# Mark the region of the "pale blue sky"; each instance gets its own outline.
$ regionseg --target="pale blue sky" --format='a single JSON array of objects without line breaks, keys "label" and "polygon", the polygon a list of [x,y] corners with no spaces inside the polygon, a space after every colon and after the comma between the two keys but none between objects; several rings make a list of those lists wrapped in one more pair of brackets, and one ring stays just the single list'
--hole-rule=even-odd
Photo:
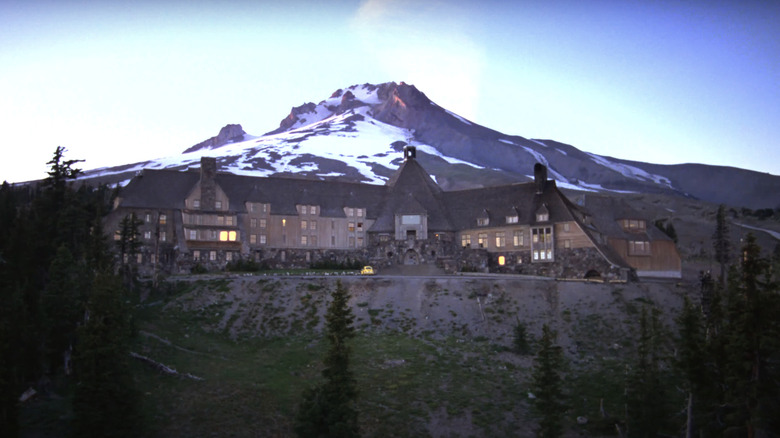
[{"label": "pale blue sky", "polygon": [[589,152],[627,159],[667,164],[691,162],[734,166],[780,175],[780,6],[780,2],[654,1],[428,1],[386,0],[317,2],[291,1],[125,1],[0,1],[0,130],[3,139],[0,180],[21,181],[43,177],[52,152],[58,144],[69,149],[68,158],[85,158],[84,169],[134,162],[176,154],[216,133],[227,123],[240,123],[249,134],[260,135],[275,128],[292,106],[327,98],[336,89],[367,82],[403,81],[413,84],[440,105],[475,122],[508,134],[562,141]]}]

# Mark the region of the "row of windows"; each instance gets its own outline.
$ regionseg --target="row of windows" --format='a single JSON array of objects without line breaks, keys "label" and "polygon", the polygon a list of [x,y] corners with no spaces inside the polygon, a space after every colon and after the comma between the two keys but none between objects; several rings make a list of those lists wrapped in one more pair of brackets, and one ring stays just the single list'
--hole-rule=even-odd
[{"label": "row of windows", "polygon": [[[213,250],[207,252],[207,251],[194,250],[192,253],[193,259],[195,261],[203,260],[216,261],[217,259],[217,251]],[[225,260],[229,262],[233,260],[235,256],[234,257],[234,252],[228,251],[224,253],[225,255]]]},{"label": "row of windows", "polygon": [[[314,235],[301,235],[299,241],[301,246],[310,246],[314,247],[318,246],[318,236]],[[268,242],[266,234],[250,234],[249,237],[250,244],[257,244],[264,245]],[[363,237],[348,237],[348,247],[362,247],[365,241]],[[336,245],[335,236],[331,236],[331,247]],[[282,235],[282,243],[286,243],[287,239],[287,235]]]},{"label": "row of windows", "polygon": [[[519,223],[519,215],[511,215],[505,217],[506,224],[514,224]],[[545,222],[549,221],[549,213],[537,213],[536,218],[537,222]],[[477,218],[477,226],[486,226],[490,224],[490,219],[487,217]]]},{"label": "row of windows", "polygon": [[300,205],[299,204],[298,209],[299,214],[305,215],[307,214],[312,215],[316,215],[318,210],[318,209],[316,205]]},{"label": "row of windows", "polygon": [[230,241],[234,241],[238,240],[238,233],[234,230],[206,230],[186,229],[187,240],[209,240]]},{"label": "row of windows", "polygon": [[[158,218],[160,226],[161,225],[165,225],[167,222],[167,216],[164,214],[160,214]],[[152,214],[150,213],[145,213],[144,223],[151,223],[152,221]]]},{"label": "row of windows", "polygon": [[638,220],[632,219],[624,219],[620,221],[620,223],[623,229],[627,231],[637,232],[641,232],[646,230],[646,221],[637,219]]},{"label": "row of windows", "polygon": [[365,208],[360,208],[346,207],[345,209],[345,213],[347,217],[364,217],[365,212]]},{"label": "row of windows", "polygon": [[236,225],[236,220],[235,216],[231,216],[219,215],[215,216],[196,214],[183,214],[183,220],[185,224],[196,225],[206,225],[214,225],[212,224],[221,225],[232,226]]},{"label": "row of windows", "polygon": [[651,255],[651,247],[650,242],[646,241],[628,241],[628,255],[635,255],[639,256],[646,255]]},{"label": "row of windows", "polygon": [[248,203],[249,207],[249,211],[253,213],[268,213],[270,210],[270,204],[264,203]]},{"label": "row of windows", "polygon": [[[524,235],[523,231],[514,231],[512,234],[512,244],[516,247],[524,246]],[[494,236],[495,242],[495,246],[498,248],[506,247],[506,232],[500,231],[502,232],[496,232]],[[477,243],[479,248],[486,248],[488,245],[488,233],[477,233]],[[471,247],[472,241],[470,234],[461,234],[461,243],[462,247]]]},{"label": "row of windows", "polygon": [[[152,240],[153,236],[152,231],[143,231],[143,238],[146,240]],[[160,231],[158,235],[159,235],[159,241],[163,242],[167,241],[167,233],[164,231]],[[121,240],[121,231],[117,229],[114,233],[114,240],[117,241]]]},{"label": "row of windows", "polygon": [[[214,206],[216,210],[222,210],[224,205],[225,207],[227,203],[224,203],[220,200],[216,200]],[[200,209],[201,207],[201,200],[199,199],[193,199],[192,202],[192,208],[195,209]]]}]

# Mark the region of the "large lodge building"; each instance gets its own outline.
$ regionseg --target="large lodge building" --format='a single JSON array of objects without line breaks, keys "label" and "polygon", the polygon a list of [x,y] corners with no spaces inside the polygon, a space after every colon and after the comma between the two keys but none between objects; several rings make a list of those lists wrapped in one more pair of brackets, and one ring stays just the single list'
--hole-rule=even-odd
[{"label": "large lodge building", "polygon": [[681,261],[673,241],[620,200],[598,196],[581,196],[573,203],[558,190],[554,180],[548,180],[546,166],[535,164],[533,182],[455,191],[443,191],[417,161],[415,147],[405,147],[403,164],[384,186],[367,184],[274,177],[250,177],[217,172],[216,158],[202,158],[200,171],[143,170],[122,190],[105,225],[118,239],[121,220],[133,213],[142,222],[138,233],[143,245],[135,257],[141,272],[188,272],[197,265],[210,269],[223,269],[227,263],[250,259],[277,268],[346,264],[357,261],[379,268],[400,264],[435,264],[450,272],[465,271],[515,273],[564,278],[601,277],[611,279],[630,279],[636,276],[680,277]]}]

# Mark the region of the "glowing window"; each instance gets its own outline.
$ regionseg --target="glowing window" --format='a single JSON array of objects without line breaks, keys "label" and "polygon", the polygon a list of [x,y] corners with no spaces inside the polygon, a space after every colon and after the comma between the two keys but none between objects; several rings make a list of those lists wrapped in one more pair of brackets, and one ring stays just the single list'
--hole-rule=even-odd
[{"label": "glowing window", "polygon": [[505,264],[505,255],[504,257],[503,255],[498,257],[498,263],[500,266],[504,266]]}]

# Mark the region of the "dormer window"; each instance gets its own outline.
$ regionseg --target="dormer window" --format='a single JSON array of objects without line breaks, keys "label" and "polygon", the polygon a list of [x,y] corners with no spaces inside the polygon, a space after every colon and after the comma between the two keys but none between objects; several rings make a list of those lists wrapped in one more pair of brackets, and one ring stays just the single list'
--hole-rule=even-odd
[{"label": "dormer window", "polygon": [[518,223],[519,219],[517,215],[506,216],[506,223],[509,224],[513,224]]},{"label": "dormer window", "polygon": [[485,217],[481,218],[477,218],[477,225],[480,226],[487,226],[489,223],[489,218]]},{"label": "dormer window", "polygon": [[625,231],[634,232],[644,232],[646,229],[646,221],[639,219],[624,219],[620,222],[622,226]]},{"label": "dormer window", "polygon": [[216,201],[215,202],[215,209],[220,210],[222,209],[222,201],[218,201],[220,200]]},{"label": "dormer window", "polygon": [[193,209],[200,209],[200,199],[194,199],[193,202]]},{"label": "dormer window", "polygon": [[549,213],[545,212],[539,212],[541,213],[537,213],[536,218],[537,222],[545,222],[549,221]]}]

